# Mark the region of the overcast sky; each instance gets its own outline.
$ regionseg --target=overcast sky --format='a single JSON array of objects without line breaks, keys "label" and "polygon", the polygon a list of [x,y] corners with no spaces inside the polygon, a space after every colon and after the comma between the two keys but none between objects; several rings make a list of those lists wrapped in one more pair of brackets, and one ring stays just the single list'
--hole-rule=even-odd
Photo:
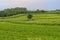
[{"label": "overcast sky", "polygon": [[30,10],[40,9],[49,10],[60,9],[60,0],[0,0],[0,10],[8,8],[21,7],[25,7],[29,9]]}]

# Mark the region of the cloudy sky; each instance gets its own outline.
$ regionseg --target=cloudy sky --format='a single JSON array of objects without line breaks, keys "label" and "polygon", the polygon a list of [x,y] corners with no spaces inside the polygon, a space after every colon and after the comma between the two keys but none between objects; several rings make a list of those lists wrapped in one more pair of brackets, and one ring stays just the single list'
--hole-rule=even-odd
[{"label": "cloudy sky", "polygon": [[40,9],[49,10],[60,9],[60,0],[0,0],[0,10],[8,8],[21,7],[25,7],[29,9],[30,10]]}]

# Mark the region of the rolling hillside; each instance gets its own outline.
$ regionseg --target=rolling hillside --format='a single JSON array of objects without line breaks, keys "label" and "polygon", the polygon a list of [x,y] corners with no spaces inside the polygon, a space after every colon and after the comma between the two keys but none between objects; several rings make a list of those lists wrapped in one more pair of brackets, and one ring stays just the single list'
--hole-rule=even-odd
[{"label": "rolling hillside", "polygon": [[28,14],[19,14],[14,16],[8,17],[0,17],[0,40],[60,40],[60,14],[32,14],[33,16],[33,20],[29,21],[28,22],[27,15]]}]

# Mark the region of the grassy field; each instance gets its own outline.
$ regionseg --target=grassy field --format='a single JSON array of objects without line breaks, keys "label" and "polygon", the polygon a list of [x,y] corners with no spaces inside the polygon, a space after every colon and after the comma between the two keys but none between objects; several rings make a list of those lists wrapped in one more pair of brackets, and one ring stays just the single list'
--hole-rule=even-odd
[{"label": "grassy field", "polygon": [[0,16],[0,40],[60,40],[60,14],[32,14],[33,16],[33,20],[29,21],[27,19],[27,14],[19,14],[21,15],[10,16],[12,17],[7,17],[1,18]]}]

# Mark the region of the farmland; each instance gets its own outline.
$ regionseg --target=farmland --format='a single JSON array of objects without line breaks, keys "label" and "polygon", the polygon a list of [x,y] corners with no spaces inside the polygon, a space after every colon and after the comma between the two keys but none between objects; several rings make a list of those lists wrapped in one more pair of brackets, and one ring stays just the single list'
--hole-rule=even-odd
[{"label": "farmland", "polygon": [[0,40],[60,40],[60,14],[45,14],[47,13],[43,14],[44,13],[40,14],[36,13],[37,14],[31,14],[33,15],[33,19],[30,21],[28,21],[27,16],[27,14],[19,14],[14,16],[6,17],[0,17]]}]

